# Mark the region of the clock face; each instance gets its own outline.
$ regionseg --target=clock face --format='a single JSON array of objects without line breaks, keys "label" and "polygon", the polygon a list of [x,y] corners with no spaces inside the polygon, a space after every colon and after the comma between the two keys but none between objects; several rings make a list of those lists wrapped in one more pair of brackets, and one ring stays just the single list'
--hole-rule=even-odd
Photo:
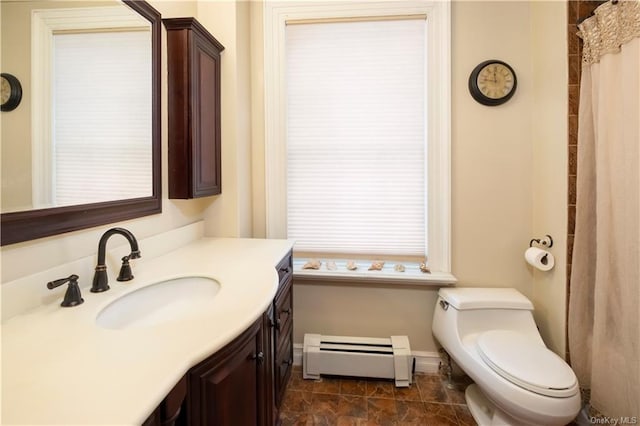
[{"label": "clock face", "polygon": [[492,99],[499,99],[504,97],[509,94],[514,87],[514,75],[505,65],[498,63],[494,63],[486,66],[481,70],[477,78],[477,85],[483,95]]},{"label": "clock face", "polygon": [[469,81],[469,89],[471,94],[475,100],[484,105],[491,106],[496,106],[504,103],[510,99],[515,92],[517,81],[514,70],[507,64],[501,61],[495,60],[489,60],[482,63],[475,67],[470,76]]},{"label": "clock face", "polygon": [[9,83],[7,79],[3,76],[0,79],[0,85],[1,83],[0,90],[1,90],[0,95],[0,104],[4,104],[9,100],[11,93],[11,88]]}]

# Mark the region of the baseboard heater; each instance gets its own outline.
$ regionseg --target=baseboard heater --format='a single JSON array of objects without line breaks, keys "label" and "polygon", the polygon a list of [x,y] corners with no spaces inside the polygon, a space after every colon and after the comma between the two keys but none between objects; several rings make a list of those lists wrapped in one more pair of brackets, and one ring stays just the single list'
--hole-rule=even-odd
[{"label": "baseboard heater", "polygon": [[410,348],[408,336],[392,336],[388,338],[378,338],[339,336],[330,336],[315,334],[305,334],[303,352],[303,379],[319,379],[321,374],[394,379],[397,387],[408,387],[412,381],[413,359]]}]

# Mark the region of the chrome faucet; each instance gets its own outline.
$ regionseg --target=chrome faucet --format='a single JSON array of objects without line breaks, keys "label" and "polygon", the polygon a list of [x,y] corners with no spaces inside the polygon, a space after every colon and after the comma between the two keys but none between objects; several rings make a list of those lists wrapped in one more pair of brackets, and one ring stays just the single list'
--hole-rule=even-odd
[{"label": "chrome faucet", "polygon": [[134,278],[129,263],[129,259],[136,259],[141,257],[136,238],[131,232],[123,228],[113,228],[106,231],[102,236],[99,242],[98,255],[98,259],[93,280],[92,287],[90,291],[95,293],[107,291],[109,289],[106,263],[105,264],[106,250],[106,245],[108,238],[115,234],[119,234],[125,237],[129,242],[132,251],[129,255],[122,258],[123,264],[117,279],[119,281],[127,281]]}]

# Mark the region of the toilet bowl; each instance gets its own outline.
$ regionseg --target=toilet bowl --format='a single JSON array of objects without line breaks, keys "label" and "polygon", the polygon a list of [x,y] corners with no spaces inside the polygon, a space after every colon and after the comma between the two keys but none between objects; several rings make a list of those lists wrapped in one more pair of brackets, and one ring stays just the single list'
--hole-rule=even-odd
[{"label": "toilet bowl", "polygon": [[565,425],[573,420],[579,412],[581,402],[578,382],[574,373],[564,360],[548,349],[539,334],[532,315],[533,305],[526,297],[513,288],[441,288],[439,292],[433,320],[432,330],[435,337],[460,368],[474,380],[475,384],[468,387],[465,393],[467,404],[478,425]]}]

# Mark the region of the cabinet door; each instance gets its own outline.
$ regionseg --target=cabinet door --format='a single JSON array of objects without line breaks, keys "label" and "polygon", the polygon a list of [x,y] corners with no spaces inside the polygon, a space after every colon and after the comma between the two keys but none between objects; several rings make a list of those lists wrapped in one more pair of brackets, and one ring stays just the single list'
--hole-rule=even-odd
[{"label": "cabinet door", "polygon": [[282,334],[283,338],[281,346],[277,349],[274,364],[274,388],[276,405],[279,409],[281,405],[289,378],[290,378],[293,361],[292,328],[292,324],[290,324],[288,329]]},{"label": "cabinet door", "polygon": [[287,333],[289,333],[293,322],[293,301],[292,280],[290,279],[281,286],[284,291],[277,296],[274,303],[275,307],[274,315],[275,325],[275,334],[276,350],[281,346],[284,339],[288,338]]},{"label": "cabinet door", "polygon": [[264,406],[262,411],[263,415],[260,424],[272,426],[277,424],[278,416],[278,407],[276,404],[274,382],[275,384],[274,369],[274,354],[275,350],[274,331],[275,325],[273,304],[272,303],[263,316],[263,345],[265,356],[265,362],[263,372],[264,376]]},{"label": "cabinet door", "polygon": [[238,338],[208,359],[190,371],[189,425],[227,426],[254,426],[260,424],[262,405],[261,401],[264,383],[263,366],[264,362],[262,326],[262,316],[257,322]]},{"label": "cabinet door", "polygon": [[193,52],[194,58],[193,66],[192,89],[193,102],[192,109],[192,124],[193,146],[191,162],[193,166],[192,175],[192,197],[198,197],[219,194],[221,193],[221,171],[220,110],[220,58],[218,50],[207,39],[194,32]]}]

